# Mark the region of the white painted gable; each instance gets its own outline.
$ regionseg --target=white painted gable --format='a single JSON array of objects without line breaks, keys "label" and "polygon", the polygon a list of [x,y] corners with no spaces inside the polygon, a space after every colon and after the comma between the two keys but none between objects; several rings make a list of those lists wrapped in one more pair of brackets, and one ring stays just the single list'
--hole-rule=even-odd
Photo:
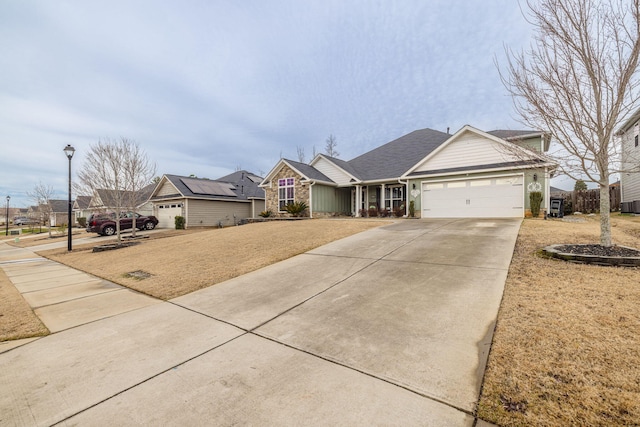
[{"label": "white painted gable", "polygon": [[340,185],[349,184],[352,178],[352,177],[343,170],[325,158],[320,156],[313,163],[312,161],[312,166],[319,171],[329,178],[334,182]]},{"label": "white painted gable", "polygon": [[499,142],[470,130],[465,130],[454,139],[449,141],[447,144],[426,158],[412,170],[413,172],[426,171],[485,165],[521,160],[511,153],[507,147]]}]

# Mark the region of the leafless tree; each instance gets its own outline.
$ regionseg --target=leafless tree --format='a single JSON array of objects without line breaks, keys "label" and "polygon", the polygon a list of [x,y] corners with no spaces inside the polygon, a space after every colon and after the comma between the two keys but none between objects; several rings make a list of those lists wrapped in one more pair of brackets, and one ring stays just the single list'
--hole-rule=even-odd
[{"label": "leafless tree", "polygon": [[[128,200],[127,206],[130,210],[135,211],[138,205],[147,201],[142,199],[141,190],[151,184],[154,178],[156,171],[156,166],[154,162],[150,161],[147,155],[135,141],[125,138],[121,138],[120,142],[121,148],[124,151],[123,156],[124,164],[123,164],[126,187],[125,195],[127,196]],[[135,237],[136,227],[136,219],[134,214],[132,221],[132,236]]]},{"label": "leafless tree", "polygon": [[619,147],[615,130],[636,105],[639,99],[637,67],[640,50],[640,0],[548,0],[532,1],[528,0],[528,19],[535,31],[534,41],[528,50],[516,53],[507,49],[507,73],[501,73],[502,81],[513,97],[516,109],[525,124],[537,129],[548,130],[560,149],[553,154],[559,162],[563,172],[575,179],[585,179],[598,184],[600,191],[600,241],[603,246],[612,246],[608,187],[610,175],[618,171]]},{"label": "leafless tree", "polygon": [[[52,237],[51,228],[51,219],[52,209],[50,201],[54,193],[53,186],[44,184],[40,181],[31,192],[27,192],[27,196],[35,202],[40,216],[39,220],[41,225],[45,220],[50,238]],[[71,223],[69,219],[67,223]]]},{"label": "leafless tree", "polygon": [[339,153],[336,149],[337,144],[337,140],[335,136],[331,133],[325,142],[325,154],[326,154],[331,157],[338,157]]},{"label": "leafless tree", "polygon": [[[86,156],[82,169],[78,172],[79,184],[86,194],[87,188],[91,194],[98,194],[98,190],[106,190],[101,193],[109,200],[103,200],[104,205],[115,211],[116,230],[118,241],[121,241],[120,230],[120,216],[124,210],[135,208],[137,203],[136,195],[143,186],[150,183],[155,173],[155,165],[150,162],[146,155],[134,141],[122,136],[118,141],[107,138],[99,140],[97,144],[92,145]],[[132,227],[135,231],[135,221]]]},{"label": "leafless tree", "polygon": [[298,146],[296,147],[297,151],[298,161],[301,163],[305,163],[305,152],[304,147]]}]

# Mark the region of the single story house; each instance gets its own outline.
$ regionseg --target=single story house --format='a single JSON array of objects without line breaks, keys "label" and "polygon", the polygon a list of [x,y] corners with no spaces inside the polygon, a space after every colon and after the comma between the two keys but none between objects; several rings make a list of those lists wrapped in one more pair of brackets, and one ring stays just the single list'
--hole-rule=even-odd
[{"label": "single story house", "polygon": [[219,227],[238,224],[242,219],[255,218],[265,209],[265,201],[264,190],[258,187],[263,178],[247,171],[241,170],[215,180],[164,174],[153,191],[150,198],[153,205],[153,213],[159,220],[158,227],[167,228],[175,228],[175,216],[181,216],[185,218],[185,227]]},{"label": "single story house", "polygon": [[633,213],[640,214],[640,144],[639,140],[640,134],[640,109],[630,116],[616,133],[621,139],[621,168],[620,177],[621,209],[621,213]]},{"label": "single story house", "polygon": [[500,130],[485,132],[467,125],[453,135],[431,129],[417,130],[348,161],[319,154],[308,164],[281,159],[267,175],[260,185],[266,192],[266,209],[280,216],[286,216],[285,207],[290,202],[305,202],[309,207],[309,217],[322,217],[340,215],[362,216],[371,210],[383,210],[408,215],[411,204],[417,217],[429,218],[452,217],[523,217],[530,214],[529,194],[535,190],[544,193],[541,214],[549,207],[550,180],[557,166],[542,154],[549,150],[550,137],[547,132]]},{"label": "single story house", "polygon": [[73,213],[77,224],[79,218],[83,217],[88,219],[92,212],[91,213],[90,207],[92,199],[92,196],[78,195],[74,201],[73,206]]},{"label": "single story house", "polygon": [[55,227],[68,224],[68,216],[69,200],[59,200],[53,199],[49,200],[48,207],[40,206],[40,212],[48,212],[49,216],[49,222],[50,226]]},{"label": "single story house", "polygon": [[[134,193],[130,191],[124,191],[121,193],[122,197],[118,198],[118,194],[116,190],[106,189],[97,189],[91,197],[89,208],[90,213],[98,212],[113,211],[124,201],[128,204],[131,200],[136,212],[142,215],[151,215],[153,211],[152,205],[149,199],[156,185],[157,184],[149,184]],[[125,206],[119,206],[123,210],[129,209]]]}]

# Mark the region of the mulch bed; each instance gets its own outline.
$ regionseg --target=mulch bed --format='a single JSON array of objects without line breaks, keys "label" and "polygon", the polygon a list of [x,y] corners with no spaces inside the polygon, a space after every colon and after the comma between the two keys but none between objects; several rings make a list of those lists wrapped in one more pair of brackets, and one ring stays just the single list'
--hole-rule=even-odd
[{"label": "mulch bed", "polygon": [[640,257],[640,250],[638,250],[631,248],[613,245],[615,246],[607,247],[595,244],[584,244],[582,245],[570,245],[556,246],[555,249],[564,253],[584,255],[619,257]]}]

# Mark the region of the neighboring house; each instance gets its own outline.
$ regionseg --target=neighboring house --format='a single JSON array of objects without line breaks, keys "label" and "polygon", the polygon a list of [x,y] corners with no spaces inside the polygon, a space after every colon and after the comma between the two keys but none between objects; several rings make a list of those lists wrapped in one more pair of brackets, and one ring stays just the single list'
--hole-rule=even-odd
[{"label": "neighboring house", "polygon": [[638,109],[621,127],[616,134],[621,138],[621,166],[620,179],[621,201],[621,212],[626,213],[636,213],[640,214],[640,144],[639,140],[640,130],[640,109]]},{"label": "neighboring house", "polygon": [[549,207],[550,181],[556,166],[539,154],[548,151],[550,136],[545,132],[500,130],[485,132],[469,126],[465,126],[453,135],[430,129],[417,130],[348,161],[342,160],[319,154],[308,165],[282,158],[260,184],[266,192],[266,208],[281,216],[286,216],[284,208],[291,201],[304,201],[309,207],[309,217],[322,217],[340,215],[360,216],[371,209],[403,212],[408,215],[409,205],[413,201],[416,216],[433,218],[446,217],[523,217],[529,213],[529,192],[543,191],[542,212]]},{"label": "neighboring house", "polygon": [[68,214],[69,200],[59,200],[53,199],[49,201],[49,208],[41,206],[40,211],[49,213],[49,225],[53,227],[57,227],[64,224],[68,224]]},{"label": "neighboring house", "polygon": [[[129,191],[124,191],[121,198],[123,200],[133,200],[133,210],[142,215],[152,215],[153,211],[153,205],[149,199],[156,185],[154,184],[149,184],[134,194]],[[91,199],[89,210],[92,212],[114,211],[119,204],[117,194],[115,190],[103,189],[97,189]],[[124,210],[128,208],[125,206],[119,206]]]},{"label": "neighboring house", "polygon": [[90,208],[91,203],[92,199],[92,196],[78,195],[75,200],[73,206],[73,212],[75,217],[75,221],[78,222],[78,218],[89,218],[92,212]]},{"label": "neighboring house", "polygon": [[248,218],[256,218],[265,208],[265,200],[264,191],[257,185],[262,181],[261,177],[247,171],[238,171],[229,175],[213,180],[172,175],[164,175],[156,186],[150,198],[153,205],[153,211],[159,222],[158,227],[167,228],[175,228],[175,216],[181,216],[185,218],[185,227],[201,227],[224,226],[238,224],[240,220]]}]

